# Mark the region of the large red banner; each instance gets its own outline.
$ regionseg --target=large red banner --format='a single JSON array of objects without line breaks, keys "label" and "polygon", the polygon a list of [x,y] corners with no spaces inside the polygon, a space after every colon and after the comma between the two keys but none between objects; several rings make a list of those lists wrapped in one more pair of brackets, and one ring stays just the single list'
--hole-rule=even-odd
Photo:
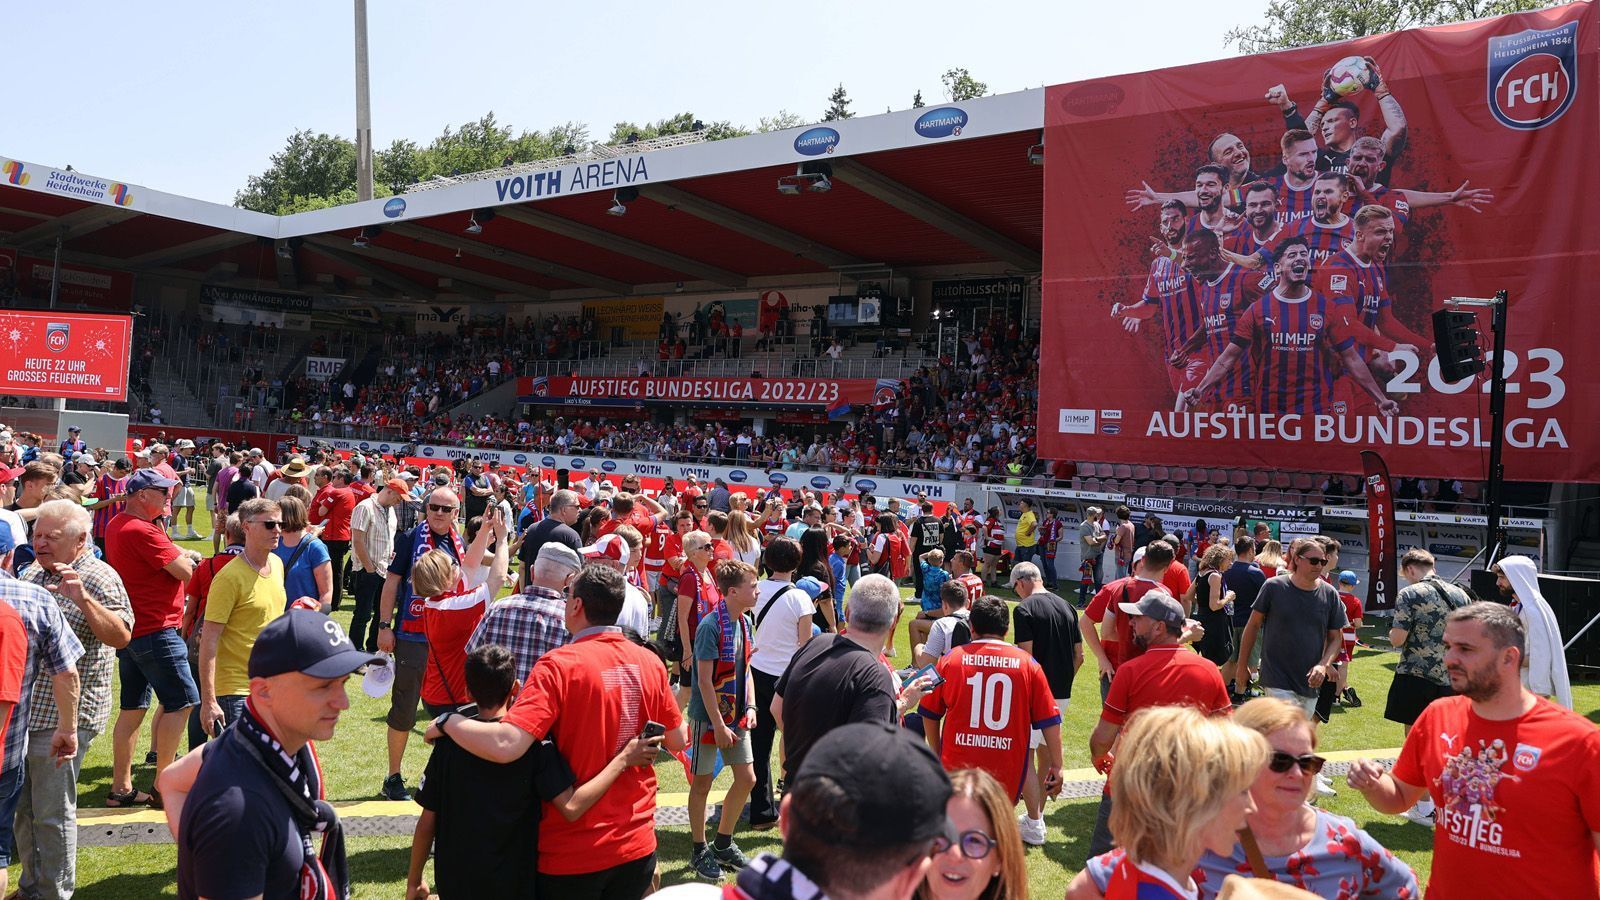
[{"label": "large red banner", "polygon": [[[1510,294],[1505,469],[1512,480],[1598,481],[1600,466],[1589,410],[1600,391],[1600,359],[1580,347],[1600,326],[1600,309],[1584,292],[1600,281],[1600,222],[1587,206],[1600,189],[1600,167],[1586,164],[1600,126],[1597,38],[1593,5],[1582,3],[1530,13],[1056,87],[1047,90],[1040,455],[1050,458],[1276,468],[1361,473],[1361,449],[1380,449],[1397,475],[1483,479],[1490,431],[1487,375],[1447,383],[1433,355],[1430,315],[1449,298]],[[1478,323],[1488,346],[1489,317]]]},{"label": "large red banner", "polygon": [[852,406],[895,402],[902,383],[894,379],[874,379],[673,377],[573,376],[521,377],[518,384],[518,400],[525,403],[589,406],[699,406],[720,405],[756,408],[803,408],[840,411]]},{"label": "large red banner", "polygon": [[121,401],[126,400],[131,347],[131,319],[127,316],[39,311],[0,310],[0,390],[0,394]]},{"label": "large red banner", "polygon": [[[126,311],[132,307],[133,277],[131,273],[98,268],[74,263],[63,263],[60,268],[60,280],[57,299],[61,305],[71,307],[90,307],[107,310]],[[0,249],[0,282],[12,280],[22,296],[43,300],[48,298],[55,267],[53,258],[19,255],[15,251]]]}]

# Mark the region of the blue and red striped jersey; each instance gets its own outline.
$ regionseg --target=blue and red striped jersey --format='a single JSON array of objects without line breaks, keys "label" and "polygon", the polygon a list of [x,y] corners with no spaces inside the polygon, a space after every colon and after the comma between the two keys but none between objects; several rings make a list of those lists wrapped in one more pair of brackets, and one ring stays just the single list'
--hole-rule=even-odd
[{"label": "blue and red striped jersey", "polygon": [[1353,343],[1339,331],[1340,316],[1333,300],[1315,291],[1298,300],[1285,299],[1279,289],[1269,293],[1240,317],[1230,341],[1251,352],[1257,365],[1256,408],[1259,412],[1313,414],[1332,411],[1334,381],[1343,366],[1335,355]]},{"label": "blue and red striped jersey", "polygon": [[1169,357],[1198,328],[1198,313],[1190,295],[1185,289],[1187,278],[1180,266],[1171,257],[1163,256],[1152,261],[1142,297],[1144,303],[1156,306],[1163,331],[1164,356]]}]

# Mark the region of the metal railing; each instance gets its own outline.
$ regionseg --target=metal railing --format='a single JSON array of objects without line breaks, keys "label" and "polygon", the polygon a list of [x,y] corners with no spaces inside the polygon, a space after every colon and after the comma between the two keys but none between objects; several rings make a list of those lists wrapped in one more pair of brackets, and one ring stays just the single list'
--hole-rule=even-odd
[{"label": "metal railing", "polygon": [[830,359],[811,357],[754,355],[749,357],[671,360],[665,361],[641,357],[629,358],[602,357],[585,360],[537,360],[522,364],[522,374],[530,376],[561,376],[577,374],[590,376],[629,377],[640,376],[640,362],[647,366],[646,375],[657,377],[750,377],[754,370],[767,378],[815,377],[820,378],[900,378],[920,367],[936,365],[937,360],[931,357],[905,356]]}]

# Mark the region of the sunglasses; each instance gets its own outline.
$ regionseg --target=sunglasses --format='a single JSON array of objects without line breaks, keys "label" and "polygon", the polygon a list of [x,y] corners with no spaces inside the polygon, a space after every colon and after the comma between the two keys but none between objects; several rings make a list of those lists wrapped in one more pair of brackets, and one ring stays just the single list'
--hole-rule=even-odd
[{"label": "sunglasses", "polygon": [[1326,565],[1328,561],[1327,558],[1302,556],[1299,558],[1304,562],[1316,567],[1320,567]]},{"label": "sunglasses", "polygon": [[270,530],[278,530],[285,524],[280,520],[260,520],[252,523]]},{"label": "sunglasses", "polygon": [[973,830],[961,833],[956,844],[943,835],[934,838],[931,855],[943,854],[954,846],[959,847],[960,854],[971,860],[980,860],[986,857],[997,845],[996,839],[980,831]]},{"label": "sunglasses", "polygon": [[460,507],[454,506],[433,504],[429,503],[426,508],[431,512],[438,513],[453,513]]},{"label": "sunglasses", "polygon": [[1312,754],[1298,757],[1281,751],[1274,751],[1269,758],[1268,767],[1274,773],[1286,773],[1293,767],[1298,765],[1304,774],[1315,775],[1321,772],[1326,762],[1325,758]]}]

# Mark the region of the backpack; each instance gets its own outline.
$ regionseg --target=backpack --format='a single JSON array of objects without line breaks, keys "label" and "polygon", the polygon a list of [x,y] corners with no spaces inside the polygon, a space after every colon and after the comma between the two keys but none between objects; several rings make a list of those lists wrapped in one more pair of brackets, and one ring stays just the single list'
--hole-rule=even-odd
[{"label": "backpack", "polygon": [[972,633],[970,624],[968,620],[963,618],[958,620],[952,631],[950,641],[950,649],[968,644],[972,641]]},{"label": "backpack", "polygon": [[910,549],[903,536],[896,534],[889,534],[886,551],[890,558],[890,577],[897,582],[910,577]]}]

